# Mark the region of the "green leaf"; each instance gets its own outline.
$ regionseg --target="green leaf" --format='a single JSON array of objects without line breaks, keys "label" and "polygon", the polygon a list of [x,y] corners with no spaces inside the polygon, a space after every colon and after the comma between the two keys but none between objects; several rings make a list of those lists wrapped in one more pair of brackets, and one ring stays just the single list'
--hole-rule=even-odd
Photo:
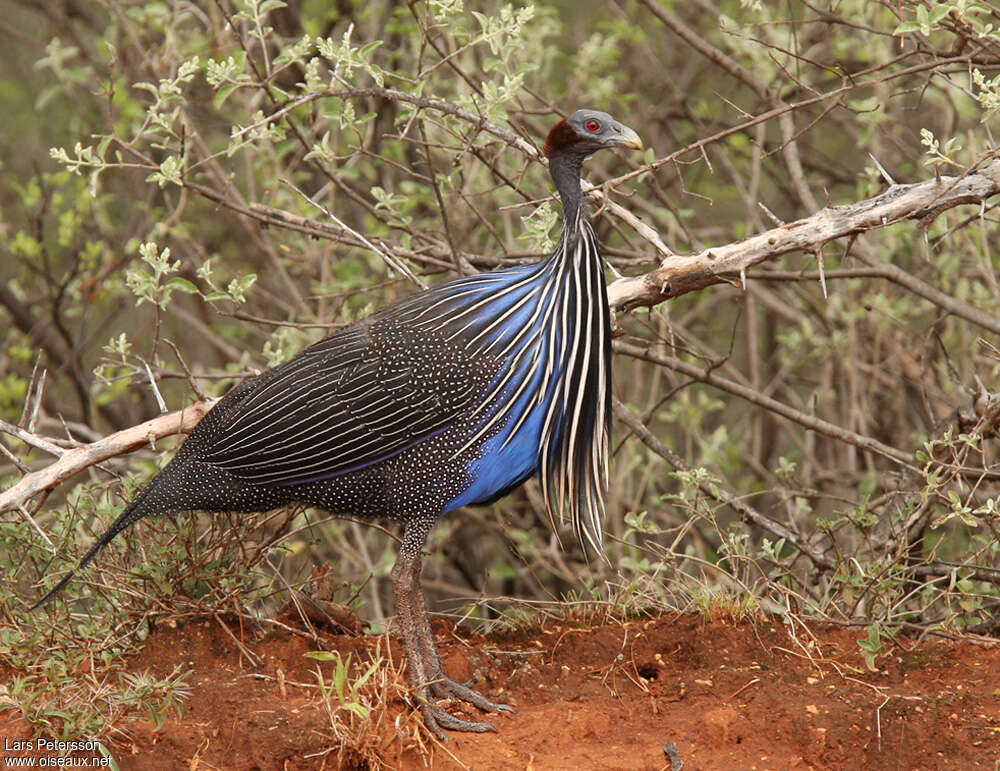
[{"label": "green leaf", "polygon": [[311,651],[304,654],[303,655],[307,658],[320,661],[329,661],[340,660],[340,655],[329,651]]},{"label": "green leaf", "polygon": [[140,90],[144,90],[150,92],[154,97],[158,97],[159,93],[157,86],[153,84],[145,82],[140,82],[133,84],[133,88]]},{"label": "green leaf", "polygon": [[954,5],[950,3],[939,5],[933,8],[928,15],[928,23],[933,26],[938,24],[942,19],[950,14],[954,9]]},{"label": "green leaf", "polygon": [[283,0],[263,0],[258,7],[258,13],[260,16],[264,16],[272,11],[287,7],[287,3],[283,2]]},{"label": "green leaf", "polygon": [[239,279],[232,279],[227,286],[227,291],[229,298],[238,303],[244,302],[246,298],[246,293],[256,280],[257,278],[256,274],[249,274]]},{"label": "green leaf", "polygon": [[232,93],[240,87],[237,85],[230,85],[219,88],[213,100],[213,104],[217,108],[221,107]]},{"label": "green leaf", "polygon": [[198,294],[199,290],[192,282],[187,279],[180,277],[172,277],[165,282],[165,287],[178,290],[190,294]]}]

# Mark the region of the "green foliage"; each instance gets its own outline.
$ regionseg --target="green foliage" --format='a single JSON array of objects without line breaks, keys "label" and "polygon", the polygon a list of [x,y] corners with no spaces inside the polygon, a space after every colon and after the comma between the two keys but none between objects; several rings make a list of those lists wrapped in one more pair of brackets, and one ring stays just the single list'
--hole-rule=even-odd
[{"label": "green foliage", "polygon": [[9,421],[15,421],[20,417],[27,390],[28,384],[26,380],[12,372],[0,380],[0,416]]},{"label": "green foliage", "polygon": [[924,162],[927,166],[935,166],[946,164],[961,168],[960,164],[954,160],[952,156],[962,149],[958,138],[954,137],[948,140],[942,150],[940,143],[928,129],[921,129],[921,144],[927,148],[927,157]]},{"label": "green foliage", "polygon": [[[32,727],[35,734],[57,739],[106,738],[124,722],[144,715],[159,728],[170,715],[182,715],[190,672],[179,667],[165,677],[125,671],[125,655],[145,636],[146,626],[135,621],[146,610],[143,598],[153,592],[158,598],[208,607],[218,603],[231,608],[233,595],[245,595],[248,600],[268,585],[247,571],[245,542],[254,523],[229,517],[206,528],[192,517],[156,522],[157,536],[145,539],[139,556],[117,542],[104,551],[96,564],[74,579],[65,593],[31,616],[26,609],[51,582],[35,583],[40,572],[57,579],[74,566],[92,538],[90,522],[94,531],[103,530],[119,512],[119,505],[97,485],[74,488],[71,503],[47,524],[51,544],[36,531],[25,532],[21,521],[0,521],[0,567],[6,578],[0,600],[0,664],[14,672],[4,696]],[[123,625],[136,631],[122,636]]]},{"label": "green foliage", "polygon": [[985,122],[1000,110],[1000,75],[988,80],[978,68],[972,70],[973,82],[977,89],[976,98],[984,109],[981,121]]},{"label": "green foliage", "polygon": [[177,271],[180,261],[170,262],[170,248],[165,248],[158,253],[155,242],[147,242],[139,246],[139,251],[142,261],[146,263],[151,270],[133,270],[126,273],[126,284],[137,297],[136,305],[148,301],[161,309],[166,307],[174,290],[179,289],[193,293],[197,290],[188,282],[171,283],[172,279],[164,281],[166,276]]},{"label": "green foliage", "polygon": [[323,662],[334,661],[334,667],[329,680],[325,678],[320,667],[317,667],[316,675],[322,697],[328,704],[335,696],[338,709],[364,719],[369,715],[369,708],[363,701],[360,695],[367,681],[377,672],[381,662],[377,659],[370,661],[357,678],[350,678],[351,653],[345,658],[336,651],[315,651],[303,654],[308,658]]},{"label": "green foliage", "polygon": [[119,698],[122,706],[148,710],[150,719],[158,731],[161,727],[172,712],[179,719],[183,714],[183,701],[189,695],[185,688],[185,679],[191,675],[191,671],[182,672],[180,667],[176,667],[169,677],[162,679],[156,678],[147,671],[135,674],[120,673],[122,692]]},{"label": "green foliage", "polygon": [[[112,2],[75,21],[72,35],[26,3],[16,3],[33,45],[12,43],[0,91],[11,108],[0,131],[1,280],[27,316],[0,309],[8,333],[0,361],[0,416],[15,423],[36,401],[35,361],[47,368],[38,431],[61,440],[105,435],[155,415],[150,377],[170,410],[193,401],[188,375],[209,395],[287,358],[323,334],[414,292],[400,264],[428,283],[526,260],[552,248],[559,216],[543,166],[484,127],[483,119],[538,145],[558,115],[580,105],[607,109],[640,131],[646,154],[594,156],[585,173],[681,255],[757,234],[783,221],[885,192],[884,169],[902,184],[981,167],[995,157],[997,23],[984,3],[843,0],[821,14],[805,5],[722,0],[716,19],[679,3],[661,4],[701,41],[693,48],[640,4],[492,2],[339,3],[244,0],[211,5]],[[868,627],[862,650],[870,665],[880,662],[899,624],[961,631],[987,624],[1000,599],[996,581],[980,580],[998,569],[996,438],[984,424],[941,431],[937,425],[1000,379],[992,334],[954,311],[954,302],[994,318],[1000,299],[996,212],[988,204],[946,211],[934,220],[886,222],[822,250],[827,297],[817,277],[817,255],[785,254],[715,287],[615,318],[619,339],[680,363],[676,368],[620,354],[615,359],[615,395],[692,469],[678,472],[629,431],[616,427],[609,493],[607,563],[587,558],[562,531],[560,552],[532,485],[490,508],[462,511],[432,537],[426,574],[485,596],[567,597],[629,614],[648,608],[815,616]],[[90,706],[104,693],[90,681],[77,713],[51,695],[82,662],[118,666],[111,629],[142,612],[142,597],[206,608],[235,594],[269,612],[271,580],[243,569],[247,521],[185,518],[136,528],[133,548],[115,542],[71,595],[92,620],[56,608],[47,632],[0,627],[3,661],[19,671],[18,702],[39,730],[106,732],[111,724]],[[27,598],[71,565],[121,506],[100,493],[77,490],[28,509],[52,546],[17,511],[3,515],[1,563],[10,576],[0,609],[16,618]],[[304,580],[314,562],[332,560],[370,608],[388,609],[393,535],[322,521],[272,553],[282,575]],[[589,201],[608,262],[628,276],[647,272],[662,258],[640,234],[596,199]],[[176,709],[184,683],[180,673],[164,684],[105,677],[119,703],[158,722]],[[339,661],[318,680],[339,726],[367,715],[356,662]],[[170,456],[166,447],[128,457],[137,486]],[[469,616],[508,625],[535,612],[475,604]],[[719,501],[726,492],[783,529],[771,533]],[[3,442],[27,468],[49,462],[48,455],[5,435]],[[851,437],[874,440],[916,460],[892,458]],[[690,367],[727,379],[728,386],[706,386]],[[4,460],[4,487],[21,477],[17,466]],[[878,263],[896,266],[911,281],[891,280]],[[358,234],[395,259],[391,268]],[[293,188],[336,215],[343,228]],[[48,665],[37,651],[62,650]],[[800,547],[825,557],[819,568]]]},{"label": "green foliage", "polygon": [[517,238],[524,241],[529,251],[544,254],[550,252],[555,243],[552,233],[559,216],[554,207],[546,203],[527,215],[522,217],[523,231]]},{"label": "green foliage", "polygon": [[868,634],[866,638],[858,640],[858,645],[861,650],[867,666],[870,670],[877,670],[876,662],[881,658],[885,656],[887,652],[885,642],[887,636],[882,624],[877,622],[868,626]]}]

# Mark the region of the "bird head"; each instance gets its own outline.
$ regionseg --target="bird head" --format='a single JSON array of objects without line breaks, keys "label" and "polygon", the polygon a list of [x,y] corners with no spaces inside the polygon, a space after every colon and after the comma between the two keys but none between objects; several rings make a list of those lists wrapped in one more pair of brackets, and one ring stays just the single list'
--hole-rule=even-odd
[{"label": "bird head", "polygon": [[549,132],[543,151],[545,156],[549,158],[566,154],[576,154],[584,157],[604,148],[622,147],[641,150],[643,146],[637,132],[617,121],[607,113],[594,110],[582,109],[576,111],[569,117],[561,121]]}]

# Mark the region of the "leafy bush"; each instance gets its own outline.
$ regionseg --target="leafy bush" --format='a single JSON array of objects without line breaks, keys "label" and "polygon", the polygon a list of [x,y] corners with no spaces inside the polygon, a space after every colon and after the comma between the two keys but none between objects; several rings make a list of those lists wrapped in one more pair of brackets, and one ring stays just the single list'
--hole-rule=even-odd
[{"label": "leafy bush", "polygon": [[[557,117],[582,104],[606,109],[639,131],[649,148],[641,158],[596,157],[586,173],[677,252],[696,252],[880,192],[890,184],[983,170],[994,160],[1000,18],[981,2],[839,2],[834,10],[723,0],[715,17],[700,4],[630,3],[383,3],[256,0],[175,4],[115,0],[60,16],[28,2],[9,2],[11,29],[32,30],[6,48],[0,178],[0,313],[11,328],[0,361],[0,417],[6,421],[6,486],[50,460],[38,437],[70,448],[211,395],[368,312],[448,277],[540,258],[557,235],[549,180],[532,149]],[[620,401],[609,495],[607,563],[587,559],[566,534],[549,534],[533,483],[490,508],[463,511],[437,526],[425,574],[489,602],[441,594],[484,621],[524,616],[503,595],[540,602],[572,593],[628,613],[663,607],[805,615],[862,628],[861,647],[876,664],[893,629],[994,633],[1000,578],[997,526],[997,391],[1000,284],[995,204],[984,201],[913,221],[877,223],[814,254],[778,256],[719,286],[619,316],[614,392]],[[127,500],[174,444],[94,468],[94,480],[4,514],[0,560],[10,577],[0,594],[3,662],[20,671],[18,704],[42,730],[102,733],[119,718],[64,714],[62,729],[39,700],[86,656],[107,665],[140,634],[153,597],[161,614],[242,601],[263,616],[320,561],[354,581],[374,620],[387,614],[393,534],[295,509],[275,515],[284,526],[257,535],[258,518],[181,518],[142,524],[71,586],[91,620],[64,604],[30,623],[22,615],[42,576],[68,568],[122,505],[110,492],[120,482]],[[662,256],[648,232],[632,228],[613,207],[592,207],[610,268],[631,275],[651,270]],[[158,715],[180,702],[181,677],[148,688],[122,679],[112,699],[127,705],[129,688]],[[110,697],[93,683],[84,704]]]}]

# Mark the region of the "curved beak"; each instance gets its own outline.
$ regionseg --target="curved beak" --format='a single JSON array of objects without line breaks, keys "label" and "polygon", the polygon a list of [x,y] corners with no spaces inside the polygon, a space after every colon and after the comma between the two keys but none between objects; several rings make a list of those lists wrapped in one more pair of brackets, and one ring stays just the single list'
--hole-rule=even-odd
[{"label": "curved beak", "polygon": [[616,124],[616,128],[618,135],[615,140],[615,145],[631,149],[639,150],[643,150],[643,144],[638,134],[632,129],[621,124]]}]

